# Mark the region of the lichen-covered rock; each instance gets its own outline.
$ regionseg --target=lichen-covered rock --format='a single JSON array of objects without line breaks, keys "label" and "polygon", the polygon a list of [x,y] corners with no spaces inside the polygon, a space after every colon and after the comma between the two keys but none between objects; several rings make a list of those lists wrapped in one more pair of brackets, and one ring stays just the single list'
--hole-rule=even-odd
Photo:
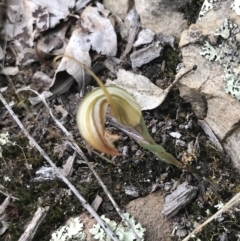
[{"label": "lichen-covered rock", "polygon": [[190,28],[182,33],[180,44],[184,65],[188,68],[195,64],[198,66],[198,69],[193,73],[183,78],[180,82],[180,94],[186,101],[190,102],[197,117],[204,120],[222,143],[225,149],[230,155],[236,166],[240,169],[240,150],[239,146],[240,132],[239,128],[240,114],[240,88],[239,84],[240,76],[239,74],[240,64],[239,52],[240,48],[240,36],[239,32],[240,26],[240,16],[237,15],[239,9],[234,5],[237,2],[232,0],[222,1],[209,1],[207,3],[211,3],[211,9],[207,12],[203,13],[197,23],[190,26]]}]

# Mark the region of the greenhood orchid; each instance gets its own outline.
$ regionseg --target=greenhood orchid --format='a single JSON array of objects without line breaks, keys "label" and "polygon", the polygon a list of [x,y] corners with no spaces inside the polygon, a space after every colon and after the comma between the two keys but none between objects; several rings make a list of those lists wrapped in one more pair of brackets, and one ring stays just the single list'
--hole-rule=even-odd
[{"label": "greenhood orchid", "polygon": [[108,132],[105,128],[105,121],[108,108],[110,111],[110,115],[116,119],[120,123],[128,127],[132,127],[134,129],[142,136],[144,141],[139,143],[140,146],[151,151],[159,158],[166,163],[175,165],[180,168],[183,168],[182,163],[178,162],[171,154],[166,152],[162,146],[156,144],[150,135],[144,122],[141,112],[141,108],[135,99],[127,92],[119,87],[111,86],[106,87],[96,75],[89,69],[85,66],[81,64],[81,65],[88,73],[92,75],[99,85],[100,87],[89,93],[80,103],[77,114],[77,123],[79,131],[86,142],[99,151],[114,156],[121,155],[116,149],[112,143],[118,138],[118,135],[114,135]]},{"label": "greenhood orchid", "polygon": [[165,162],[176,166],[180,168],[186,168],[173,156],[169,153],[160,145],[156,144],[150,135],[143,119],[140,106],[137,102],[129,93],[122,89],[114,86],[110,86],[106,87],[96,75],[86,66],[71,56],[66,55],[62,56],[57,56],[54,61],[62,57],[66,57],[78,62],[81,67],[94,78],[100,87],[92,91],[84,97],[79,106],[77,113],[77,123],[79,131],[86,142],[99,151],[113,156],[122,155],[116,149],[112,143],[118,138],[118,135],[110,134],[105,128],[106,113],[110,107],[110,115],[116,119],[120,123],[135,130],[143,139],[143,141],[138,141],[139,145],[155,154],[160,159]]},{"label": "greenhood orchid", "polygon": [[107,154],[112,155],[121,155],[113,146],[112,142],[118,138],[118,136],[111,134],[105,129],[105,124],[106,114],[109,104],[110,106],[110,114],[115,118],[122,124],[128,126],[133,127],[137,126],[140,121],[141,115],[141,108],[133,97],[125,91],[117,87],[112,86],[110,87],[104,87],[107,92],[107,97],[106,97],[102,88],[98,88],[94,90],[85,97],[80,104],[77,114],[77,124],[79,129],[82,136],[91,146],[100,151]]}]

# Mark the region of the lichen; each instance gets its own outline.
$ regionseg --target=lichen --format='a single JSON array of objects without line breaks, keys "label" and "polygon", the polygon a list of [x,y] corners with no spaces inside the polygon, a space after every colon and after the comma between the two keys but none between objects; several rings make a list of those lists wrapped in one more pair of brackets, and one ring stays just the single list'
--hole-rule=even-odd
[{"label": "lichen", "polygon": [[86,237],[86,235],[83,231],[83,225],[78,217],[74,218],[72,218],[69,220],[67,225],[62,226],[53,233],[50,241],[74,241],[72,240],[80,241],[84,241]]},{"label": "lichen", "polygon": [[205,0],[200,11],[198,20],[200,21],[202,17],[206,15],[206,13],[210,11],[212,8],[213,10],[213,3],[219,1],[217,0]]},{"label": "lichen", "polygon": [[[74,218],[71,218],[68,220],[66,225],[62,226],[52,233],[52,237],[50,241],[83,241],[86,239],[86,235],[83,230],[83,225],[78,217]],[[103,215],[101,217],[110,228],[118,237],[119,241],[134,241],[135,237],[132,231],[121,223],[120,224],[107,218]],[[111,241],[111,239],[105,232],[98,223],[89,230],[90,234],[92,234],[94,239],[101,241]],[[144,236],[145,228],[142,227],[141,224],[137,223],[133,217],[132,216],[131,218],[129,213],[123,213],[124,217],[130,222],[135,231],[141,239],[143,241],[144,241]]]},{"label": "lichen", "polygon": [[[122,224],[121,223],[119,224],[107,218],[103,215],[100,217],[108,224],[112,231],[117,235],[119,240],[122,241],[134,241],[135,239],[135,237],[133,233],[130,229],[126,227]],[[99,224],[95,224],[93,228],[89,230],[92,235],[93,235],[94,239],[96,239],[100,241],[111,241],[111,239],[104,231],[100,226]],[[142,227],[141,224],[137,223],[133,217],[130,217],[129,213],[124,213],[124,217],[129,221],[134,228],[135,231],[141,239],[143,241],[144,241],[144,236],[145,228]]]},{"label": "lichen", "polygon": [[240,32],[238,25],[227,18],[220,27],[215,31],[214,36],[221,37],[221,44],[213,47],[209,42],[206,42],[202,49],[204,50],[200,54],[204,56],[208,60],[217,62],[224,67],[224,74],[223,78],[225,83],[226,92],[231,94],[234,97],[240,100],[240,63],[239,56],[240,58],[239,51],[240,47],[236,39],[236,34]]},{"label": "lichen", "polygon": [[[208,12],[214,8],[214,4],[215,4],[221,0],[205,0],[200,11],[198,20],[201,21],[202,17],[204,17],[206,14]],[[238,15],[240,15],[240,0],[233,0],[233,3],[231,5],[231,9]]]},{"label": "lichen", "polygon": [[239,15],[240,15],[240,0],[234,0],[231,6],[232,10],[235,11],[236,14]]}]

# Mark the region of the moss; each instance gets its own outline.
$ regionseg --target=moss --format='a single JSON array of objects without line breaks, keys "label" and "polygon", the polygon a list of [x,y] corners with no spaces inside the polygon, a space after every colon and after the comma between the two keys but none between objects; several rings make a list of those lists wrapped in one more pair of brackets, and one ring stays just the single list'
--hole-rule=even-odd
[{"label": "moss", "polygon": [[175,78],[177,64],[180,62],[180,56],[179,58],[180,52],[180,51],[178,47],[178,40],[176,40],[174,44],[175,49],[171,48],[172,47],[167,47],[164,54],[165,64],[166,65],[165,70],[164,72],[165,76],[169,77],[173,79]]},{"label": "moss", "polygon": [[[13,241],[17,241],[20,237],[22,234],[22,230],[20,230],[19,226],[15,223],[9,223],[8,230],[9,236],[9,240]],[[6,240],[8,240],[7,237]]]}]

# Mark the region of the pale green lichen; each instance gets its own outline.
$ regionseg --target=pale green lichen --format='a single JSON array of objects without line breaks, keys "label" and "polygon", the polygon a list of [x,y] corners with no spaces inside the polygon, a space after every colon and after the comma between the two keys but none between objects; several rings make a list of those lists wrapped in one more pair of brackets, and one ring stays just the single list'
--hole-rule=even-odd
[{"label": "pale green lichen", "polygon": [[[110,228],[117,236],[120,241],[134,241],[135,237],[132,231],[121,223],[119,224],[107,218],[104,215],[100,217],[108,224]],[[99,224],[95,224],[93,228],[89,230],[92,235],[93,235],[94,239],[101,241],[111,241],[111,239],[104,231],[100,226]],[[124,213],[124,215],[125,219],[129,221],[137,234],[141,239],[143,241],[144,241],[144,233],[146,229],[141,226],[141,224],[137,223],[132,216],[131,218],[129,213]]]},{"label": "pale green lichen", "polygon": [[[215,4],[221,0],[205,0],[200,11],[198,20],[201,21],[202,17],[204,17],[206,14],[207,13],[214,8],[214,4]],[[238,15],[240,15],[240,0],[233,0],[233,3],[231,5],[231,9]]]},{"label": "pale green lichen", "polygon": [[206,41],[205,44],[202,49],[203,49],[203,51],[199,53],[202,55],[204,55],[207,60],[212,61],[218,61],[219,59],[219,52],[220,52],[219,48],[215,47],[213,47],[213,46],[209,44],[210,43]]},{"label": "pale green lichen", "polygon": [[236,14],[239,15],[240,15],[240,0],[234,0],[231,6],[232,10],[235,11]]},{"label": "pale green lichen", "polygon": [[219,1],[217,0],[205,0],[202,6],[200,11],[198,20],[200,21],[202,17],[206,15],[206,13],[213,9],[213,3]]},{"label": "pale green lichen", "polygon": [[[86,235],[83,230],[83,224],[82,224],[80,219],[78,218],[70,218],[72,219],[68,220],[67,225],[62,226],[53,233],[50,241],[85,241],[86,237]],[[101,217],[110,228],[117,236],[120,241],[134,241],[135,237],[132,231],[121,223],[118,223],[107,218],[103,215]],[[89,231],[93,238],[100,241],[111,241],[111,239],[105,232],[101,227],[99,224],[95,224]],[[132,216],[131,218],[129,213],[125,213],[123,214],[125,218],[125,219],[129,221],[137,234],[141,239],[141,241],[144,241],[144,233],[146,229],[141,226],[141,224],[137,223],[133,217]]]},{"label": "pale green lichen", "polygon": [[78,217],[74,218],[72,218],[68,220],[68,224],[64,226],[62,226],[53,233],[50,241],[85,241],[86,235],[83,231],[83,225]]},{"label": "pale green lichen", "polygon": [[207,60],[212,61],[218,62],[220,64],[224,67],[224,74],[223,78],[225,82],[226,92],[231,94],[234,97],[240,100],[240,60],[239,51],[240,47],[236,39],[236,34],[240,32],[238,25],[234,23],[230,20],[226,19],[219,29],[215,30],[214,36],[219,36],[221,39],[221,44],[213,47],[209,42],[206,42],[202,49],[204,50],[200,54],[204,56]]},{"label": "pale green lichen", "polygon": [[218,30],[217,28],[214,34],[216,36],[220,36],[225,39],[229,38],[229,37],[234,35],[238,33],[239,31],[238,25],[234,23],[228,19],[225,19],[223,23]]}]

